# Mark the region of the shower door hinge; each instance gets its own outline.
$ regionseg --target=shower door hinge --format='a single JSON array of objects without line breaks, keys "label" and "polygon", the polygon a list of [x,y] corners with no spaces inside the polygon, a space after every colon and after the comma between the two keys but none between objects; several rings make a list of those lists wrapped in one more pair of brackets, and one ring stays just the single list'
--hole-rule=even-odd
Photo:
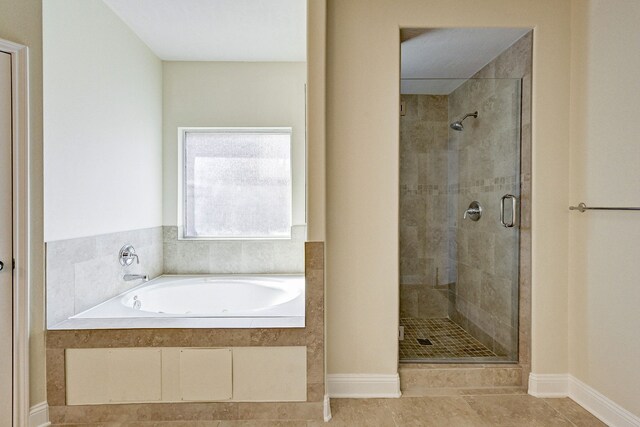
[{"label": "shower door hinge", "polygon": [[399,326],[399,333],[398,337],[399,341],[405,340],[404,339],[404,326]]}]

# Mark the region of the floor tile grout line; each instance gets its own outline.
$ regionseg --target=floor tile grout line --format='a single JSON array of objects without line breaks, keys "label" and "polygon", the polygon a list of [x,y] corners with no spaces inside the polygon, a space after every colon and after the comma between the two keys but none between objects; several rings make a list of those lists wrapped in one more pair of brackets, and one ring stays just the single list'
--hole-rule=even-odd
[{"label": "floor tile grout line", "polygon": [[[390,415],[393,422],[394,427],[402,427],[393,415],[393,411],[392,411],[390,406],[389,405],[389,399],[385,399],[384,402],[384,408],[389,414]],[[402,399],[402,397],[397,398],[400,399]]]},{"label": "floor tile grout line", "polygon": [[461,396],[462,400],[473,413],[477,415],[480,420],[484,423],[485,421],[484,417],[474,408],[472,407],[467,398],[471,397],[473,396],[463,396],[465,395]]},{"label": "floor tile grout line", "polygon": [[570,419],[556,408],[547,402],[545,398],[540,398],[541,401],[550,408],[558,414],[559,414],[561,418],[565,419],[570,424],[575,427],[577,427],[577,425]]}]

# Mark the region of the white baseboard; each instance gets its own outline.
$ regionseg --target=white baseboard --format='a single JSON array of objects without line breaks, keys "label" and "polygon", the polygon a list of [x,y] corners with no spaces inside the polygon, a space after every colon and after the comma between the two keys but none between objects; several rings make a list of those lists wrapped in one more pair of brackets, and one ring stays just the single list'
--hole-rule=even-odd
[{"label": "white baseboard", "polygon": [[332,398],[397,398],[401,396],[400,387],[400,380],[398,374],[385,375],[375,374],[328,374],[327,379],[329,396]]},{"label": "white baseboard", "polygon": [[547,398],[568,397],[568,374],[538,374],[530,373],[529,379],[528,392],[530,395],[541,398]]},{"label": "white baseboard", "polygon": [[570,375],[568,381],[569,396],[575,401],[609,426],[620,427],[640,427],[640,417],[633,414],[594,389],[576,378]]},{"label": "white baseboard", "polygon": [[640,427],[640,417],[636,416],[593,388],[569,374],[535,374],[531,373],[529,379],[529,394],[538,397],[548,398],[569,397],[606,424],[613,427]]},{"label": "white baseboard", "polygon": [[29,415],[29,427],[46,427],[51,425],[49,418],[49,411],[47,401],[35,405],[30,408]]},{"label": "white baseboard", "polygon": [[328,394],[325,394],[323,404],[324,402],[323,411],[324,421],[328,422],[330,421],[332,417],[330,405],[330,399]]}]

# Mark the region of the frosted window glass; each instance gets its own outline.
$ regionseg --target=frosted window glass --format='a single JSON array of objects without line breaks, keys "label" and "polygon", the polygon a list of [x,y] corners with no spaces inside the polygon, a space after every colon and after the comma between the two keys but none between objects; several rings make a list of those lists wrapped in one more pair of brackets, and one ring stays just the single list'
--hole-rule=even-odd
[{"label": "frosted window glass", "polygon": [[185,218],[184,237],[243,238],[290,238],[292,205],[291,152],[291,131],[277,132],[270,131],[260,132],[227,132],[184,132],[185,192]]}]

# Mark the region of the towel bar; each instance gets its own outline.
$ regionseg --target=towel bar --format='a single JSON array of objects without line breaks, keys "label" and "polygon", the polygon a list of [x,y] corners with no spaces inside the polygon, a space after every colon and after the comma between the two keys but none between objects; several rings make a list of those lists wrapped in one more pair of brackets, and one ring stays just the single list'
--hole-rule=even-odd
[{"label": "towel bar", "polygon": [[582,213],[588,210],[604,210],[627,211],[640,211],[640,207],[587,207],[585,203],[579,203],[578,206],[570,206],[568,210],[576,210]]}]

